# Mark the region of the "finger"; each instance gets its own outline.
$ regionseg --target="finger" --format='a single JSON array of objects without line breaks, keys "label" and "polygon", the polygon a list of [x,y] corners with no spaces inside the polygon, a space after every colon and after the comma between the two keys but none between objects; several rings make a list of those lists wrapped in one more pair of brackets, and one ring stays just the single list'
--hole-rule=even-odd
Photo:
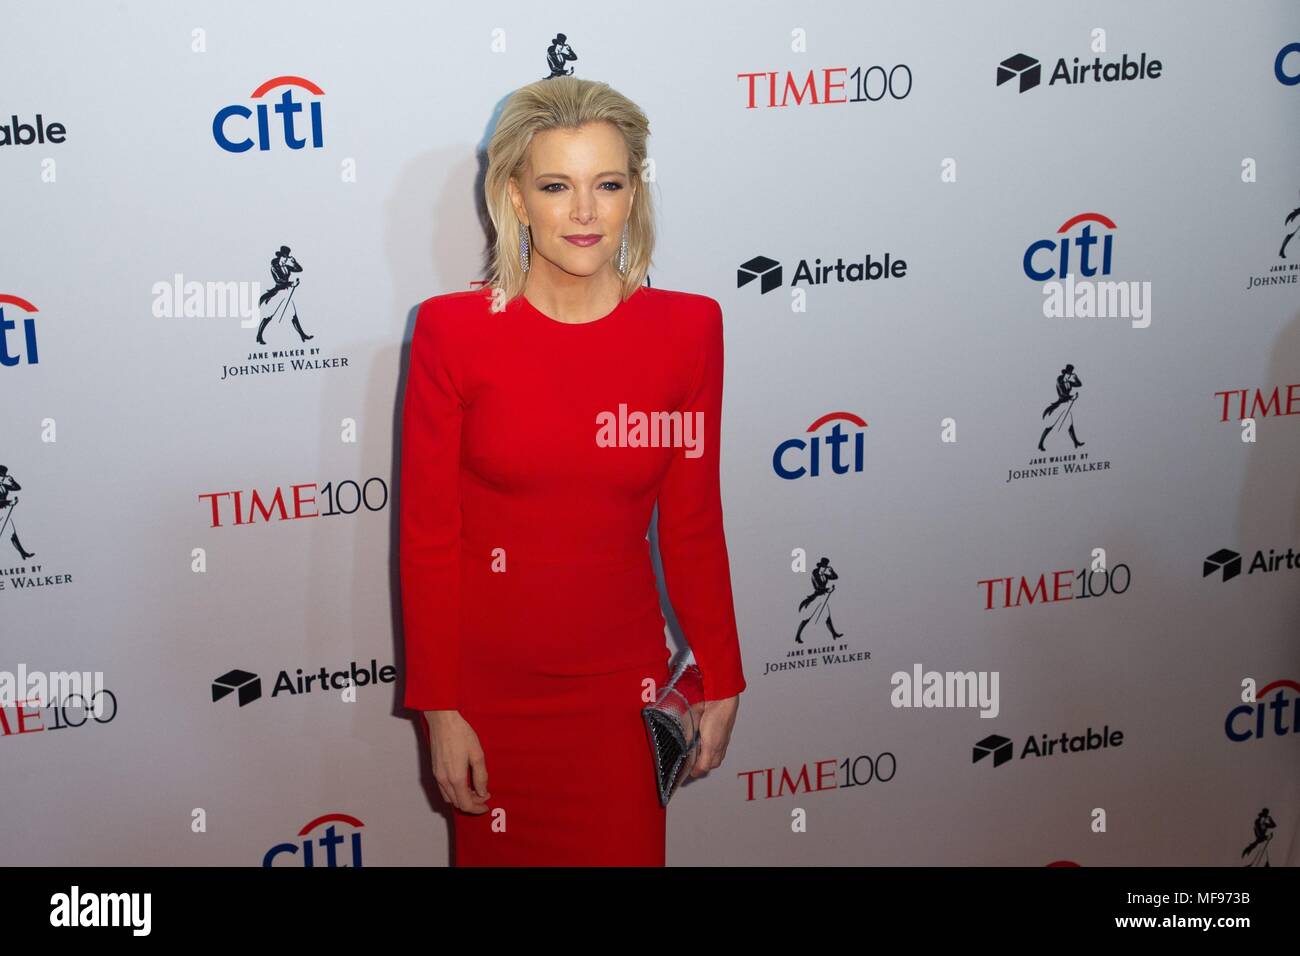
[{"label": "finger", "polygon": [[487,785],[488,775],[484,757],[481,752],[471,755],[470,766],[473,788],[476,793],[482,800],[488,796]]},{"label": "finger", "polygon": [[[466,771],[466,787],[465,791],[467,802],[465,809],[469,812],[479,814],[486,812],[488,808],[486,801],[490,794],[486,789],[486,769],[481,754],[468,758],[470,765]],[[479,774],[482,774],[482,783],[479,782]],[[477,760],[478,767],[474,766]]]},{"label": "finger", "polygon": [[710,762],[713,754],[713,749],[712,745],[707,745],[701,741],[696,759],[690,775],[697,778],[707,772],[712,766]]},{"label": "finger", "polygon": [[454,786],[457,807],[466,812],[475,812],[476,798],[468,782],[468,773],[458,777],[459,782]]},{"label": "finger", "polygon": [[446,774],[444,778],[446,782],[440,782],[439,786],[449,804],[456,809],[464,811],[468,809],[468,787],[457,787],[454,783],[454,775]]},{"label": "finger", "polygon": [[434,769],[433,776],[441,796],[446,803],[454,805],[454,801],[450,789],[439,774],[441,768],[437,749],[434,743],[431,730],[426,723],[424,730],[428,738],[431,763]]}]

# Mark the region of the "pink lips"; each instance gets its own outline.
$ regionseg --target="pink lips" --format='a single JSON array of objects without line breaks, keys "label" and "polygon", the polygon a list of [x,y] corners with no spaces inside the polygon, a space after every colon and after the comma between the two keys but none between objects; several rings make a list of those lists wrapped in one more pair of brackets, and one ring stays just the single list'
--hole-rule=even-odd
[{"label": "pink lips", "polygon": [[593,245],[601,240],[602,236],[598,234],[589,234],[585,235],[569,235],[563,236],[566,240],[576,245],[585,247]]}]

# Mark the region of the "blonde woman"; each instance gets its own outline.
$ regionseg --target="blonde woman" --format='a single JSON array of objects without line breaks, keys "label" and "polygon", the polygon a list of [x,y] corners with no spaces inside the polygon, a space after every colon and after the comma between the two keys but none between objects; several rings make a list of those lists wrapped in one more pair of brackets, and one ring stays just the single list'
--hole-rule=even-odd
[{"label": "blonde woman", "polygon": [[[648,120],[636,105],[603,83],[566,76],[538,81],[511,94],[489,144],[485,196],[497,232],[491,281],[484,288],[430,297],[417,311],[403,411],[399,546],[405,640],[405,705],[424,714],[437,786],[453,809],[455,865],[664,865],[665,823],[640,710],[667,678],[669,660],[646,532],[657,501],[660,552],[669,599],[703,673],[706,701],[700,721],[701,746],[694,777],[723,761],[744,687],[719,491],[723,342],[721,306],[708,296],[646,286],[655,238],[651,204],[638,175],[646,155]],[[638,413],[657,423],[656,413],[669,413],[654,439],[636,427]]]}]

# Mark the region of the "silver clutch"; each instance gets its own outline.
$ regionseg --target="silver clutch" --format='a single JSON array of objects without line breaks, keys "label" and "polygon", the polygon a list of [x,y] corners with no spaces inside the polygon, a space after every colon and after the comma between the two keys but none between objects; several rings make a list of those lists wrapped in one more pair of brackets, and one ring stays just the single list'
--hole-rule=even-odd
[{"label": "silver clutch", "polygon": [[704,701],[702,675],[698,665],[683,660],[676,666],[668,683],[661,687],[654,702],[643,707],[642,711],[654,766],[659,797],[662,806],[666,807],[672,795],[693,766],[699,750],[699,731],[692,706]]}]

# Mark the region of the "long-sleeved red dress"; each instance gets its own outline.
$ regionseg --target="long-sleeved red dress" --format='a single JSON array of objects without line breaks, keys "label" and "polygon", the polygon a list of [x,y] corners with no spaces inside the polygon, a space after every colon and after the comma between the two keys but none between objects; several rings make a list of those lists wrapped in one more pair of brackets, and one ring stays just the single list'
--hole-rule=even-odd
[{"label": "long-sleeved red dress", "polygon": [[[717,301],[702,295],[642,286],[602,319],[574,325],[551,319],[520,295],[492,313],[490,288],[434,296],[420,305],[415,326],[404,402],[400,485],[399,556],[405,638],[405,705],[418,710],[457,709],[475,731],[483,749],[488,777],[488,812],[474,815],[453,809],[455,865],[664,865],[665,824],[642,718],[647,677],[658,687],[667,681],[669,656],[646,532],[657,499],[660,555],[669,599],[703,674],[706,699],[725,699],[745,689],[718,486],[723,366],[722,311]],[[637,415],[667,412],[686,428],[636,429]]]}]

